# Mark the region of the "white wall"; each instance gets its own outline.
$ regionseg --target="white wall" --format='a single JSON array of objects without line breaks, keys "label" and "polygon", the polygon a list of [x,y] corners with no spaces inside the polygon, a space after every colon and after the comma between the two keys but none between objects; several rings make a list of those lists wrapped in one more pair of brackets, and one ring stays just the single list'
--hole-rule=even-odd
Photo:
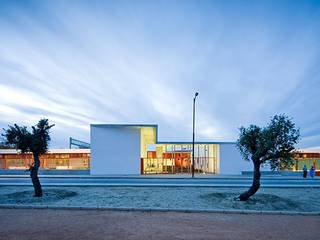
[{"label": "white wall", "polygon": [[91,151],[90,174],[94,175],[105,174],[140,174],[140,128],[120,127],[113,127],[102,125],[91,125]]},{"label": "white wall", "polygon": [[242,170],[243,171],[252,171],[253,167],[252,163],[247,161],[243,160],[238,149],[236,148],[236,144],[230,143],[226,143],[228,144],[220,144],[220,169],[219,174],[233,174],[240,175]]}]

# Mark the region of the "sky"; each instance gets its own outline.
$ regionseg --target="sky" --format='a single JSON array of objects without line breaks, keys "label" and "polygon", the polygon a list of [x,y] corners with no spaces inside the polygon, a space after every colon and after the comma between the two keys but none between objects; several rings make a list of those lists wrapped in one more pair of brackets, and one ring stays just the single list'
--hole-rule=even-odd
[{"label": "sky", "polygon": [[199,92],[196,102],[196,141],[236,141],[240,127],[255,124],[264,127],[274,114],[286,114],[293,119],[301,133],[300,148],[320,148],[320,1],[236,1],[172,0],[164,1],[140,0],[94,1],[70,0],[60,1],[0,0],[0,129],[15,123],[28,126],[35,125],[40,118],[47,118],[55,125],[51,132],[52,137],[51,148],[67,148],[70,136],[85,141],[90,141],[90,123],[136,123],[159,124],[159,141],[192,141],[192,105],[194,93]]}]

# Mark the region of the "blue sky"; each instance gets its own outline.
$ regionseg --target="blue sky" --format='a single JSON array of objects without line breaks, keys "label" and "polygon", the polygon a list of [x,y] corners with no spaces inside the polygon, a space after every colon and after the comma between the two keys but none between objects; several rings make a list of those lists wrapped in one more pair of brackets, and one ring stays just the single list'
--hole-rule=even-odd
[{"label": "blue sky", "polygon": [[320,1],[134,1],[0,1],[0,128],[14,123],[33,125],[42,117],[48,118],[56,125],[52,131],[52,147],[68,147],[68,136],[89,141],[89,123],[159,123],[159,139],[164,141],[177,140],[191,141],[192,133],[192,99],[195,91],[199,91],[197,102],[197,140],[235,141],[238,135],[238,127],[252,124],[263,125],[275,114],[284,113],[292,117],[301,130],[302,138],[299,147],[320,147]]}]

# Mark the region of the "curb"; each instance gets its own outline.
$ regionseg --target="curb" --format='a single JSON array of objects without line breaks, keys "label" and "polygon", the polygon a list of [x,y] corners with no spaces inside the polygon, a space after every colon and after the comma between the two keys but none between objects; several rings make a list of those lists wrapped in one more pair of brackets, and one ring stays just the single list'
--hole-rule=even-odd
[{"label": "curb", "polygon": [[127,212],[131,211],[136,212],[166,212],[189,213],[208,213],[231,214],[244,214],[267,215],[287,215],[298,216],[296,215],[305,216],[320,216],[320,212],[307,212],[285,211],[268,211],[246,210],[233,210],[211,209],[208,210],[204,209],[180,209],[158,208],[125,208],[103,207],[92,207],[70,206],[59,206],[37,205],[24,205],[4,204],[0,204],[0,209],[41,209],[64,210],[90,210],[113,211],[122,211]]},{"label": "curb", "polygon": [[[233,175],[227,176],[196,176],[193,178],[190,176],[169,176],[171,177],[154,175],[152,176],[142,176],[144,175],[136,176],[110,176],[88,175],[43,175],[39,174],[39,178],[64,178],[68,179],[72,178],[79,179],[176,179],[176,180],[180,179],[184,180],[188,179],[195,180],[225,180],[223,179],[230,180],[252,180],[252,176],[231,176]],[[291,176],[261,176],[261,180],[296,180],[309,181],[320,180],[320,177],[316,177],[312,179],[310,178],[304,179],[301,177]],[[0,175],[0,179],[3,178],[30,178],[29,174],[24,175]]]},{"label": "curb", "polygon": [[[118,183],[84,183],[86,184],[78,183],[40,183],[44,187],[207,187],[211,188],[214,187],[223,188],[227,188],[231,187],[234,188],[247,188],[251,186],[251,184],[182,184],[184,183],[178,184],[168,184],[164,183],[154,184],[143,183],[139,184],[135,183],[131,184],[125,183],[126,184]],[[320,185],[316,184],[312,185],[312,184],[291,185],[289,184],[285,185],[267,184],[261,184],[261,188],[320,188]],[[33,187],[32,183],[0,183],[0,187],[20,186],[27,187]]]}]

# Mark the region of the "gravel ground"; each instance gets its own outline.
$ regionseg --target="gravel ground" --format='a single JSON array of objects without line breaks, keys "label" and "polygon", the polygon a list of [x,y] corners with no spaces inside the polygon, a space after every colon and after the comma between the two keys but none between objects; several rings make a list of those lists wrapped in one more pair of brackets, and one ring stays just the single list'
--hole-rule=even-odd
[{"label": "gravel ground", "polygon": [[247,189],[245,188],[224,188],[202,187],[44,187],[44,196],[41,198],[33,198],[33,187],[4,186],[0,188],[0,204],[34,205],[57,206],[97,207],[120,208],[144,208],[163,209],[161,208],[176,209],[213,210],[217,209],[226,210],[247,210],[270,211],[289,211],[312,212],[320,212],[320,188],[263,188],[247,202],[241,202],[233,199],[240,193]]},{"label": "gravel ground", "polygon": [[45,209],[0,209],[0,240],[28,240],[33,239],[42,240],[71,239],[84,240],[121,239],[140,240],[144,239],[183,240],[207,239],[254,240],[277,240],[282,239],[296,240],[306,239],[310,240],[315,239],[319,239],[320,231],[320,218],[317,216],[309,216],[246,214],[189,213],[173,212],[116,211],[86,210],[67,210]]}]

